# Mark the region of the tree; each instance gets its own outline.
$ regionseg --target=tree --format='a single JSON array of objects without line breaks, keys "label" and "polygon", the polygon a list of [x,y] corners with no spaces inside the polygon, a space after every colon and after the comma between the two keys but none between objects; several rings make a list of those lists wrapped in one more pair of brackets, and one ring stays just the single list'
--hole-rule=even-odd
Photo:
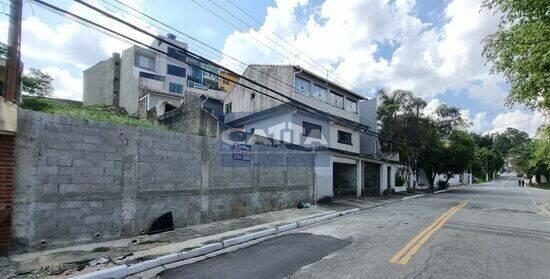
[{"label": "tree", "polygon": [[22,79],[22,83],[23,91],[30,95],[41,97],[50,96],[53,92],[54,89],[53,84],[53,78],[49,74],[45,73],[38,69],[31,68],[29,74],[23,75]]},{"label": "tree", "polygon": [[445,175],[446,179],[445,183],[448,183],[449,179],[454,175],[463,173],[469,169],[474,159],[475,145],[474,139],[464,131],[456,130],[451,133],[448,140],[442,142],[442,143],[438,148],[438,158],[440,161],[435,170],[436,173]]},{"label": "tree", "polygon": [[496,33],[489,35],[484,41],[484,47],[483,54],[492,65],[491,69],[492,73],[502,73],[511,87],[507,101],[509,105],[516,103],[523,103],[529,107],[546,110],[550,109],[550,39],[550,6],[548,0],[484,0],[483,6],[501,15],[499,29]]},{"label": "tree", "polygon": [[496,172],[501,169],[504,163],[504,160],[501,154],[489,148],[481,147],[482,148],[477,147],[475,151],[475,155],[474,159],[472,163],[472,169],[475,177],[481,177],[487,174]]},{"label": "tree", "polygon": [[494,150],[501,153],[503,156],[507,156],[510,149],[517,146],[520,146],[530,141],[529,136],[527,133],[514,128],[508,128],[502,133],[496,134],[494,138]]}]

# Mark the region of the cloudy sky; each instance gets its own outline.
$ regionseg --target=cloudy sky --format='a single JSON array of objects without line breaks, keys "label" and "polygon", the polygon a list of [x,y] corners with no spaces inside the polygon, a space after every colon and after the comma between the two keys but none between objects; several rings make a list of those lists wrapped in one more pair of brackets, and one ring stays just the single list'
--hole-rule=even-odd
[{"label": "cloudy sky", "polygon": [[[533,133],[544,120],[542,114],[526,110],[522,106],[504,107],[508,86],[500,75],[491,75],[481,54],[483,38],[497,29],[497,17],[480,7],[481,0],[359,0],[355,1],[325,0],[159,0],[152,1],[119,0],[138,9],[175,28],[181,33],[151,23],[115,1],[99,0],[87,0],[92,4],[101,6],[159,34],[176,33],[178,39],[188,42],[191,50],[218,61],[239,73],[250,63],[285,63],[298,64],[344,85],[371,98],[379,88],[411,90],[428,101],[427,114],[442,102],[462,108],[464,116],[472,122],[471,130],[478,132],[500,131],[509,126]],[[24,12],[22,50],[25,68],[39,68],[55,77],[55,97],[82,100],[82,70],[108,57],[111,53],[128,47],[127,43],[90,29],[25,1]],[[147,43],[152,39],[131,31],[72,1],[58,0],[50,2],[99,23],[107,25]],[[0,14],[0,36],[4,42],[9,18],[4,14]],[[184,35],[188,35],[221,51],[224,55],[213,51]],[[7,13],[9,0],[0,0],[1,8]]]}]

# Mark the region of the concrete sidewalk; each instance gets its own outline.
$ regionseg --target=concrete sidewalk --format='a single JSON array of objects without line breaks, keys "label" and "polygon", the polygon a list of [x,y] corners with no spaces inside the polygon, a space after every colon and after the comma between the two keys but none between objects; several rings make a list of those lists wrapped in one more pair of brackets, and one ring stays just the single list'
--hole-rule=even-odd
[{"label": "concrete sidewalk", "polygon": [[53,249],[17,255],[13,255],[9,258],[0,258],[0,278],[45,278],[49,277],[62,278],[70,277],[103,269],[123,264],[130,265],[173,253],[191,250],[195,248],[243,235],[329,214],[356,208],[365,209],[399,201],[405,196],[399,195],[387,197],[378,197],[355,199],[351,198],[341,199],[335,199],[332,203],[303,209],[288,209],[222,221],[191,226],[151,236],[145,236]]}]

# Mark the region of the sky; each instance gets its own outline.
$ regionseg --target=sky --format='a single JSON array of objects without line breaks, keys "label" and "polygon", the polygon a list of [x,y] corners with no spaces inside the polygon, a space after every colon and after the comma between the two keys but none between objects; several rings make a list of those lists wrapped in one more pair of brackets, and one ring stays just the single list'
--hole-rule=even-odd
[{"label": "sky", "polygon": [[[247,64],[297,64],[339,83],[367,97],[373,97],[379,89],[409,89],[428,102],[425,113],[434,113],[436,107],[443,103],[461,108],[463,116],[472,123],[469,129],[476,132],[500,132],[510,126],[533,134],[545,120],[541,112],[531,111],[520,105],[504,107],[508,86],[502,76],[489,73],[490,66],[481,55],[484,38],[498,29],[498,15],[481,8],[481,0],[359,0],[355,1],[329,0],[122,0],[119,1],[147,14],[175,29],[170,29],[139,16],[129,8],[111,0],[86,0],[86,2],[99,6],[157,34],[174,33],[179,39],[188,43],[190,50],[221,63],[237,72],[242,72]],[[82,100],[82,71],[109,56],[130,46],[127,42],[109,36],[53,13],[29,1],[24,1],[22,55],[25,69],[39,68],[54,77],[54,97]],[[94,12],[75,2],[66,0],[54,0],[49,2],[98,23],[108,26],[148,44],[152,39]],[[8,0],[0,0],[0,39],[5,42],[8,25]]]}]

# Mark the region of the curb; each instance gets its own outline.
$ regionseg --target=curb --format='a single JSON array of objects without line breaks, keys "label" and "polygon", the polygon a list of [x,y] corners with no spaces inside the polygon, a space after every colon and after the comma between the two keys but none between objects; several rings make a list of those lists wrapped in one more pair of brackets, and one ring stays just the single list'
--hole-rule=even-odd
[{"label": "curb", "polygon": [[455,190],[454,188],[452,189],[448,189],[435,191],[434,194],[437,194],[446,192],[450,191]]},{"label": "curb", "polygon": [[405,200],[418,198],[423,196],[426,194],[419,194],[415,195],[402,198],[401,200]]},{"label": "curb", "polygon": [[105,279],[114,278],[116,279],[139,273],[156,267],[171,263],[205,255],[219,250],[257,239],[296,229],[302,227],[310,225],[338,217],[353,214],[359,212],[360,208],[356,208],[339,212],[331,213],[320,216],[267,229],[224,240],[223,241],[210,244],[185,252],[174,253],[158,257],[158,258],[137,263],[129,266],[125,265],[121,265],[72,277],[72,279]]}]

